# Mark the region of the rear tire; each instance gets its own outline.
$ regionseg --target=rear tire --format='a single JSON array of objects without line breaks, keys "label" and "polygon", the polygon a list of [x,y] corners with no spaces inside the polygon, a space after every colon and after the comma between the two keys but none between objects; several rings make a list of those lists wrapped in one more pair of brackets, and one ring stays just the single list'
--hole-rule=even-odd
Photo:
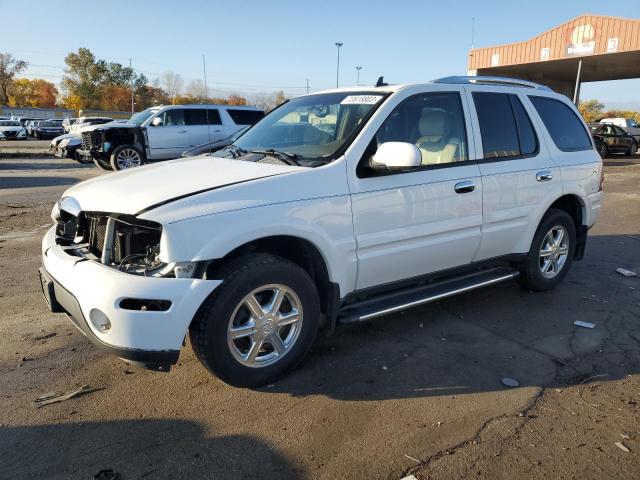
[{"label": "rear tire", "polygon": [[529,253],[521,264],[519,280],[525,288],[535,291],[544,291],[553,289],[560,283],[569,271],[575,251],[576,243],[575,225],[571,216],[563,210],[549,209],[542,219],[534,236]]},{"label": "rear tire", "polygon": [[216,273],[215,278],[224,281],[201,306],[189,329],[190,341],[197,357],[206,368],[224,382],[239,387],[255,387],[271,383],[284,375],[296,366],[307,354],[313,343],[318,329],[320,316],[320,303],[316,287],[307,272],[297,265],[283,258],[263,253],[253,253],[231,260]]}]

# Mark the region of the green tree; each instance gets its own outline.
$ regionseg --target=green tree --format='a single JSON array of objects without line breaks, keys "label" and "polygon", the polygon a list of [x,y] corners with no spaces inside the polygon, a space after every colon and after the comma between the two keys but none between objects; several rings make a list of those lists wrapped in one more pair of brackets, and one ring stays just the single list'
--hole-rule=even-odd
[{"label": "green tree", "polygon": [[28,64],[26,61],[15,58],[11,53],[0,53],[0,91],[2,103],[8,103],[9,99],[9,89],[16,75],[22,72],[27,68]]}]

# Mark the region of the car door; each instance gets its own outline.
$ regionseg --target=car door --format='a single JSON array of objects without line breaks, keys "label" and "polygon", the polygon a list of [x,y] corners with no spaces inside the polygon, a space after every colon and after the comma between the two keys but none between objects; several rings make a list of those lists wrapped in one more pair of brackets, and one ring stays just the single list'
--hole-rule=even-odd
[{"label": "car door", "polygon": [[615,134],[619,148],[619,151],[627,152],[631,147],[634,141],[633,137],[627,132],[619,126],[612,125],[613,129],[614,127]]},{"label": "car door", "polygon": [[536,134],[529,101],[512,88],[465,86],[474,122],[474,139],[480,156],[478,163],[482,177],[483,205],[482,239],[474,260],[479,261],[516,253],[523,253],[529,251],[531,226],[537,226],[541,207],[552,198],[560,197],[562,190],[560,170],[548,153],[546,146]]},{"label": "car door", "polygon": [[155,116],[161,118],[160,125],[154,125],[152,120],[147,129],[150,157],[152,159],[163,159],[178,158],[185,149],[189,148],[190,144],[189,136],[185,120],[184,109],[180,108],[166,110]]},{"label": "car door", "polygon": [[[367,149],[349,178],[358,265],[356,288],[361,289],[390,283],[470,263],[480,243],[482,216],[482,186],[479,169],[469,150],[469,118],[465,100],[458,87],[442,89],[439,85],[434,92],[417,93],[404,98],[390,113],[373,135]],[[373,170],[368,162],[380,144],[391,141],[412,143],[420,149],[422,156],[422,166],[413,170],[396,173]]]},{"label": "car door", "polygon": [[207,108],[197,109],[185,109],[186,121],[188,129],[190,144],[192,147],[219,140],[227,136],[221,126],[221,121],[218,109],[212,108]]}]

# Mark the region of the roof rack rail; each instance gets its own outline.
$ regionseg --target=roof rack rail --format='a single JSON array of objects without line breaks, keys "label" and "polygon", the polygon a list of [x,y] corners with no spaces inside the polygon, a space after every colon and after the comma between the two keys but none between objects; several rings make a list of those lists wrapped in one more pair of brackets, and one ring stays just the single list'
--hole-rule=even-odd
[{"label": "roof rack rail", "polygon": [[547,86],[525,80],[522,80],[515,78],[492,76],[452,76],[436,79],[431,82],[435,83],[462,84],[481,84],[490,85],[513,86],[532,88],[541,90],[552,91],[552,89]]}]

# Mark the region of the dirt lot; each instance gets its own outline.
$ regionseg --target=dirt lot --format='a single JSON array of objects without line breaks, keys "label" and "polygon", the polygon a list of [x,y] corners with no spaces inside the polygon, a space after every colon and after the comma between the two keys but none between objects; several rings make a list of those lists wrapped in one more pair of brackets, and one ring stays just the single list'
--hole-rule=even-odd
[{"label": "dirt lot", "polygon": [[[626,278],[614,272],[619,266],[640,272],[640,160],[617,157],[606,161],[606,209],[590,236],[585,260],[576,263],[564,283],[555,291],[543,294],[526,293],[513,283],[474,292],[356,327],[342,327],[331,338],[320,338],[308,360],[289,377],[271,386],[254,390],[233,389],[208,375],[195,359],[189,345],[183,349],[179,364],[168,374],[142,371],[96,350],[63,315],[48,314],[36,279],[40,239],[48,223],[51,204],[67,186],[100,173],[97,169],[58,159],[0,159],[0,476],[4,479],[89,479],[102,469],[115,469],[122,479],[231,478],[398,478],[460,479],[465,478],[640,479],[640,278]],[[91,393],[37,409],[31,401],[47,392],[63,392],[87,384]],[[510,389],[500,384],[503,377],[516,378],[521,386]],[[575,319],[596,323],[594,330],[572,326]]]}]

